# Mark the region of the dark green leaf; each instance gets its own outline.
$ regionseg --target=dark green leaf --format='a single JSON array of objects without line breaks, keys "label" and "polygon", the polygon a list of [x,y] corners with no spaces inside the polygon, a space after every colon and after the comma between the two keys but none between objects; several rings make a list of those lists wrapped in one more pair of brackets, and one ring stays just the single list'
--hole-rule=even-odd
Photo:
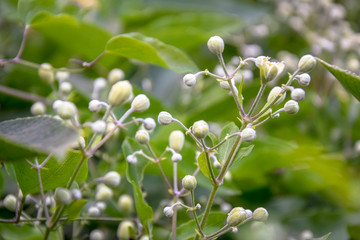
[{"label": "dark green leaf", "polygon": [[244,147],[239,150],[230,167],[230,170],[235,170],[241,165],[242,159],[243,159],[251,153],[253,149],[254,145],[249,145],[251,146]]},{"label": "dark green leaf", "polygon": [[27,24],[28,24],[37,13],[41,11],[48,10],[52,10],[54,7],[54,0],[19,0],[18,3],[18,14],[21,19]]},{"label": "dark green leaf", "polygon": [[195,72],[198,70],[195,64],[188,57],[185,53],[178,49],[170,45],[168,45],[154,38],[147,37],[139,33],[130,33],[118,35],[109,40],[109,41],[106,45],[106,53],[113,54],[137,60],[162,66],[163,67],[168,68],[176,72],[182,73],[189,72]]},{"label": "dark green leaf", "polygon": [[69,220],[73,220],[77,218],[80,214],[83,208],[87,201],[88,200],[83,199],[79,199],[71,203],[69,207],[67,209],[68,218]]},{"label": "dark green leaf", "polygon": [[[41,171],[41,177],[44,190],[45,191],[57,188],[58,187],[65,187],[73,173],[75,168],[78,163],[82,158],[82,153],[79,151],[70,151],[63,160],[59,160],[53,157],[46,163],[44,167]],[[13,163],[16,175],[19,186],[24,194],[32,194],[39,193],[39,184],[36,169],[32,168],[27,162],[23,161],[17,161]],[[86,180],[88,172],[87,161],[84,162],[75,180],[79,182]],[[45,159],[39,159],[39,164]]]},{"label": "dark green leaf", "polygon": [[338,79],[345,89],[348,91],[360,101],[360,76],[357,75],[347,70],[342,69],[336,66],[330,64],[326,62],[321,59],[317,58],[318,61],[337,79]]},{"label": "dark green leaf", "polygon": [[17,119],[0,122],[0,143],[3,149],[0,158],[0,160],[5,161],[36,156],[39,153],[53,153],[60,157],[64,155],[67,149],[77,141],[79,135],[77,130],[72,127],[65,125],[63,121],[54,118],[49,116],[39,116],[37,117],[19,118]]},{"label": "dark green leaf", "polygon": [[[234,144],[235,140],[236,137],[231,137],[233,138],[230,138],[218,148],[218,158],[221,163],[224,163],[231,149]],[[231,122],[224,127],[221,132],[220,135],[219,141],[223,140],[226,136],[239,131],[239,129],[234,122]]]},{"label": "dark green leaf", "polygon": [[207,164],[206,156],[204,150],[199,156],[197,160],[198,161],[198,165],[201,171],[207,178],[211,179],[210,171]]}]

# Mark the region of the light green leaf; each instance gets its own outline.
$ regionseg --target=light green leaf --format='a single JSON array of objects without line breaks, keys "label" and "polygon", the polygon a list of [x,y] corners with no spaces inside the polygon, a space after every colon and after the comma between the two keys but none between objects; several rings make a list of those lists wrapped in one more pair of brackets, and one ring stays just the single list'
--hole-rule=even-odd
[{"label": "light green leaf", "polygon": [[331,234],[331,232],[329,232],[329,233],[323,236],[318,238],[313,238],[307,240],[327,240]]},{"label": "light green leaf", "polygon": [[180,50],[170,45],[164,43],[154,38],[147,37],[139,33],[129,33],[125,34],[118,35],[109,40],[106,46],[106,53],[113,54],[137,60],[162,66],[163,67],[168,68],[176,72],[182,73],[189,72],[196,72],[198,69],[192,60],[190,60],[186,54]]},{"label": "light green leaf", "polygon": [[[218,158],[220,162],[224,163],[235,141],[235,138],[237,137],[233,137],[231,138],[230,138],[218,148]],[[234,122],[230,122],[232,123],[227,124],[222,130],[220,134],[220,141],[224,139],[226,136],[239,131],[239,129]]]},{"label": "light green leaf", "polygon": [[18,14],[21,19],[27,24],[28,24],[37,13],[41,11],[48,10],[53,10],[55,1],[53,0],[19,0],[18,3]]},{"label": "light green leaf", "polygon": [[207,136],[209,137],[211,141],[213,146],[217,144],[218,143],[218,139],[217,138],[213,133],[209,132]]},{"label": "light green leaf", "polygon": [[46,154],[53,153],[61,158],[70,146],[77,142],[79,134],[77,130],[72,127],[65,125],[63,121],[54,118],[50,116],[40,116],[36,117],[20,118],[17,119],[0,122],[0,143],[3,149],[0,158],[1,161],[29,158],[37,155],[40,153]]},{"label": "light green leaf", "polygon": [[242,159],[243,159],[251,153],[254,147],[254,145],[249,145],[251,146],[244,147],[239,150],[230,167],[230,170],[235,170],[241,165]]},{"label": "light green leaf", "polygon": [[84,206],[87,202],[88,201],[84,199],[80,199],[71,203],[68,207],[66,211],[68,216],[69,221],[70,220],[73,220],[79,217],[82,210]]},{"label": "light green leaf", "polygon": [[[43,234],[39,229],[28,224],[23,225],[19,224],[0,223],[0,239],[7,240],[21,239],[22,240],[39,240],[43,239]],[[60,235],[55,232],[51,232],[49,238],[50,239],[54,240],[58,240]]]},{"label": "light green leaf", "polygon": [[199,156],[197,160],[198,161],[198,165],[201,171],[207,178],[211,179],[210,171],[207,164],[206,156],[204,150]]},{"label": "light green leaf", "polygon": [[[59,160],[53,157],[46,163],[44,167],[41,171],[41,176],[44,192],[59,187],[65,187],[73,173],[75,168],[78,163],[82,158],[82,153],[79,151],[71,151],[67,153],[66,158]],[[31,165],[24,161],[14,161],[13,164],[15,170],[16,176],[19,186],[24,194],[32,194],[39,193],[39,184],[37,175],[37,171]],[[86,180],[88,172],[87,161],[85,161],[82,166],[75,180],[79,182]],[[44,157],[38,160],[40,164],[45,158]]]},{"label": "light green leaf", "polygon": [[322,60],[323,59],[316,58],[336,79],[340,81],[344,88],[348,91],[360,101],[360,76],[357,75],[347,70],[342,69],[339,67],[330,64]]}]

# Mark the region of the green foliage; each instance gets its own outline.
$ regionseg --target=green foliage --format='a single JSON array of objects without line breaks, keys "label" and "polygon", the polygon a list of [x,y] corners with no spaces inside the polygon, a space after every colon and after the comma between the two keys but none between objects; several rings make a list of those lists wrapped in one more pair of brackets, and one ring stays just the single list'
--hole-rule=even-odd
[{"label": "green foliage", "polygon": [[55,0],[19,0],[18,3],[18,9],[17,7],[19,17],[27,24],[29,24],[34,16],[39,12],[41,11],[48,10],[53,10],[55,4]]},{"label": "green foliage", "polygon": [[197,159],[198,165],[202,173],[209,179],[211,179],[210,171],[207,163],[206,157],[206,153],[204,151],[202,152],[201,152]]},{"label": "green foliage", "polygon": [[[237,137],[231,137],[224,143],[219,147],[218,152],[219,153],[218,156],[219,161],[223,163],[225,162],[235,141],[235,138]],[[219,139],[223,139],[227,136],[234,133],[239,132],[239,129],[234,122],[231,122],[225,126],[221,131]]]},{"label": "green foliage", "polygon": [[88,201],[84,199],[80,199],[73,202],[68,206],[66,210],[68,219],[71,220],[73,220],[79,217],[81,212],[83,208],[87,202]]}]

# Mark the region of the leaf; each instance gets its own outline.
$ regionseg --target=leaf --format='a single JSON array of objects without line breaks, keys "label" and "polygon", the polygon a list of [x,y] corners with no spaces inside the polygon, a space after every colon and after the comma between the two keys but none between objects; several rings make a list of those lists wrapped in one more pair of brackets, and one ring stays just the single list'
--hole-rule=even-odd
[{"label": "leaf", "polygon": [[[50,158],[41,171],[41,177],[44,191],[52,190],[58,187],[65,187],[73,173],[75,168],[78,163],[82,158],[82,153],[79,151],[71,151],[67,153],[66,158],[59,160],[54,157]],[[24,194],[32,194],[39,193],[39,184],[37,175],[37,171],[25,161],[17,161],[13,163],[16,175],[19,186]],[[87,162],[85,160],[75,180],[79,182],[86,180],[88,172]],[[45,158],[41,158],[43,159],[38,159],[40,164]]]},{"label": "leaf", "polygon": [[201,171],[207,178],[211,179],[210,171],[207,164],[206,156],[204,151],[202,152],[201,152],[197,160],[198,162],[199,167]]},{"label": "leaf", "polygon": [[75,128],[65,125],[63,121],[54,118],[50,116],[39,116],[37,117],[33,117],[21,118],[0,122],[0,143],[3,149],[0,157],[0,161],[7,161],[17,159],[22,159],[35,156],[40,153],[53,153],[61,158],[70,146],[77,142],[79,134]]},{"label": "leaf", "polygon": [[[136,210],[139,218],[142,224],[146,229],[149,234],[151,234],[151,221],[153,217],[153,211],[151,207],[147,204],[144,198],[143,194],[141,190],[142,182],[145,168],[149,165],[149,160],[146,159],[140,156],[137,156],[138,160],[137,164],[130,164],[126,162],[127,165],[126,176],[129,183],[132,184],[134,196]],[[133,139],[127,138],[122,145],[124,156],[127,156],[140,149],[142,147],[135,141]]]},{"label": "leaf", "polygon": [[342,69],[339,67],[330,64],[322,60],[323,59],[316,58],[336,79],[340,81],[344,88],[348,91],[360,101],[360,76],[357,75],[347,70]]},{"label": "leaf", "polygon": [[73,220],[79,217],[82,210],[84,206],[87,202],[88,201],[84,199],[80,199],[71,203],[69,207],[67,208],[68,220]]},{"label": "leaf", "polygon": [[209,137],[211,141],[213,146],[217,144],[218,143],[218,139],[217,138],[213,133],[209,132],[207,136]]},{"label": "leaf", "polygon": [[18,3],[18,14],[21,19],[27,24],[28,24],[37,13],[41,11],[48,10],[53,10],[55,1],[53,0],[19,0]]},{"label": "leaf", "polygon": [[[1,223],[0,226],[0,238],[4,240],[12,240],[16,239],[29,240],[39,240],[43,239],[43,233],[37,228],[27,224],[23,225],[17,224]],[[54,240],[58,240],[60,235],[55,232],[51,232],[49,238],[50,239]]]},{"label": "leaf", "polygon": [[251,153],[254,147],[254,145],[249,145],[251,146],[244,147],[239,150],[230,167],[230,170],[235,170],[241,165],[242,159],[243,159]]},{"label": "leaf", "polygon": [[[236,137],[231,137],[233,138],[230,138],[221,145],[219,146],[218,151],[218,158],[220,162],[224,163],[231,149],[234,144],[235,140]],[[224,127],[221,132],[220,135],[219,141],[223,140],[226,136],[237,132],[239,131],[239,129],[234,122],[231,122]]]},{"label": "leaf", "polygon": [[118,35],[109,40],[106,46],[106,53],[111,54],[119,55],[128,58],[135,59],[141,61],[158,65],[172,70],[179,73],[192,72],[198,71],[198,69],[194,62],[188,58],[186,54],[180,50],[170,45],[164,43],[154,38],[147,37],[139,33],[128,33],[124,34]]},{"label": "leaf", "polygon": [[307,240],[327,240],[331,234],[331,232],[329,232],[329,233],[323,236],[318,238],[313,238]]}]

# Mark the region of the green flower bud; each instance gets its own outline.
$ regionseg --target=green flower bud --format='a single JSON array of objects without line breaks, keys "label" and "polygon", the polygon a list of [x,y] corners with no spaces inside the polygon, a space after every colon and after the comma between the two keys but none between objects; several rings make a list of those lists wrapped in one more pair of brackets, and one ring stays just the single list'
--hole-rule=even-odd
[{"label": "green flower bud", "polygon": [[228,215],[227,220],[227,225],[229,225],[231,227],[235,227],[241,223],[246,219],[246,213],[244,209],[240,207],[238,207],[233,209],[232,209]]},{"label": "green flower bud", "polygon": [[114,68],[116,69],[113,69],[109,72],[108,77],[108,81],[111,83],[109,84],[113,84],[119,81],[124,79],[125,75],[123,71],[120,69]]},{"label": "green flower bud", "polygon": [[253,218],[254,220],[263,222],[266,221],[269,215],[266,209],[262,207],[258,208],[253,212]]},{"label": "green flower bud", "polygon": [[149,133],[145,130],[139,130],[136,132],[135,139],[135,140],[141,144],[147,144],[149,142],[150,138]]},{"label": "green flower bud", "polygon": [[207,43],[208,48],[213,54],[217,55],[221,54],[224,50],[224,42],[222,38],[218,36],[214,36],[210,38]]},{"label": "green flower bud", "polygon": [[305,97],[305,91],[303,89],[299,88],[296,88],[292,90],[291,93],[291,98],[296,101],[300,101],[304,99]]},{"label": "green flower bud", "polygon": [[253,216],[253,212],[249,209],[246,209],[245,211],[246,215],[246,219],[251,218]]},{"label": "green flower bud", "polygon": [[77,109],[75,105],[71,102],[65,101],[61,101],[63,102],[60,102],[56,109],[57,113],[61,118],[65,119],[69,119],[73,118],[76,114],[77,113]]},{"label": "green flower bud", "polygon": [[187,74],[183,77],[183,81],[186,86],[191,87],[195,85],[197,80],[196,77],[196,75],[194,74]]},{"label": "green flower bud", "polygon": [[293,100],[289,100],[289,101],[285,103],[284,108],[285,112],[289,114],[296,114],[299,110],[299,106],[297,102]]},{"label": "green flower bud", "polygon": [[115,171],[111,171],[109,172],[102,178],[104,183],[112,187],[115,187],[119,185],[121,180],[121,177],[119,173]]},{"label": "green flower bud", "polygon": [[[267,101],[268,102],[270,103],[271,102],[282,92],[282,88],[277,86],[275,86],[270,92],[268,96]],[[284,92],[282,96],[280,96],[276,102],[275,101],[274,106],[278,105],[279,104],[284,100],[286,96],[286,92]]]},{"label": "green flower bud", "polygon": [[173,208],[171,207],[165,207],[163,210],[164,215],[167,217],[172,217],[174,213]]},{"label": "green flower bud", "polygon": [[196,137],[201,139],[206,137],[209,131],[209,127],[206,121],[201,120],[196,122],[195,122],[192,127],[192,132],[194,135]]},{"label": "green flower bud", "polygon": [[124,194],[120,196],[117,203],[120,209],[125,212],[128,213],[133,212],[134,208],[133,204],[133,200],[130,195]]},{"label": "green flower bud", "polygon": [[268,82],[276,80],[282,75],[285,70],[285,64],[282,62],[270,62],[266,57],[262,62],[260,66],[261,80],[262,78],[263,84],[266,84]]},{"label": "green flower bud", "polygon": [[45,114],[46,108],[45,104],[41,102],[35,102],[31,107],[31,113],[34,115],[40,115]]},{"label": "green flower bud", "polygon": [[91,217],[96,217],[100,216],[101,212],[99,208],[95,206],[91,206],[88,210],[88,215]]},{"label": "green flower bud", "polygon": [[124,222],[120,223],[117,232],[117,237],[121,240],[129,240],[131,238],[132,234],[132,233],[130,232],[135,231],[135,225],[130,221],[122,221]]},{"label": "green flower bud", "polygon": [[176,130],[171,133],[169,137],[169,144],[170,148],[171,148],[177,152],[180,152],[183,147],[184,143],[185,137],[182,131]]},{"label": "green flower bud", "polygon": [[66,205],[72,202],[72,197],[71,193],[68,189],[64,188],[56,188],[54,196],[56,203],[61,203]]},{"label": "green flower bud", "polygon": [[298,82],[303,86],[308,86],[310,84],[311,80],[311,78],[309,74],[308,73],[305,73],[301,74],[297,76],[298,78]]},{"label": "green flower bud", "polygon": [[8,209],[10,211],[15,212],[16,210],[16,202],[17,200],[15,196],[11,194],[8,194],[3,201],[3,203],[6,209]]},{"label": "green flower bud", "polygon": [[185,189],[189,191],[191,191],[195,189],[197,185],[197,181],[195,177],[191,175],[186,175],[182,180],[182,184]]},{"label": "green flower bud", "polygon": [[103,232],[101,230],[97,229],[96,229],[92,231],[91,232],[89,238],[91,240],[105,240],[105,236]]},{"label": "green flower bud", "polygon": [[69,94],[71,92],[72,88],[72,84],[69,82],[61,82],[59,86],[59,90],[63,93],[65,94]]},{"label": "green flower bud", "polygon": [[134,99],[131,105],[131,106],[134,110],[138,112],[142,112],[146,110],[150,107],[150,102],[147,96],[143,94],[138,94]]},{"label": "green flower bud", "polygon": [[161,112],[160,112],[158,116],[158,120],[159,124],[163,125],[167,125],[171,123],[173,119],[171,114],[167,112],[163,111]]},{"label": "green flower bud", "polygon": [[254,141],[256,137],[256,132],[253,128],[249,127],[245,128],[241,133],[241,137],[243,141],[250,142]]},{"label": "green flower bud", "polygon": [[97,187],[97,189],[95,197],[96,201],[104,201],[108,200],[113,196],[113,192],[110,188],[103,184],[99,184]]},{"label": "green flower bud", "polygon": [[300,60],[298,64],[298,67],[302,73],[303,71],[304,73],[309,72],[315,67],[317,62],[315,58],[311,55],[304,55]]},{"label": "green flower bud", "polygon": [[43,79],[46,82],[50,84],[54,83],[55,79],[54,70],[53,72],[53,67],[48,63],[44,63],[42,64],[41,64],[39,69],[38,70],[38,74],[42,80]]},{"label": "green flower bud", "polygon": [[92,131],[96,134],[102,134],[106,132],[106,126],[107,126],[105,121],[101,120],[97,120],[96,122],[92,123],[91,122],[91,127]]},{"label": "green flower bud", "polygon": [[132,86],[129,81],[125,80],[124,81],[120,81],[114,84],[111,89],[109,93],[108,98],[109,103],[113,106],[118,106],[122,104],[131,96],[132,92]]}]

